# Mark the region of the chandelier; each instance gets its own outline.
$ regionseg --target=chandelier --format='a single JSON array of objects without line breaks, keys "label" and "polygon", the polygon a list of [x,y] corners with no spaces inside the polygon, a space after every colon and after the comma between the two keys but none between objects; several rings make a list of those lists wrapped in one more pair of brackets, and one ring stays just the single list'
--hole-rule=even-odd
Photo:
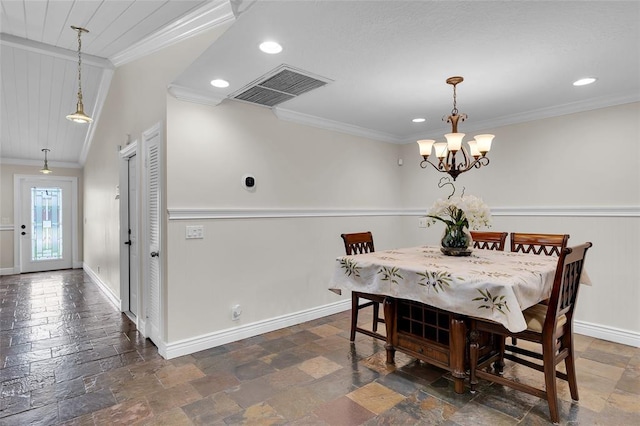
[{"label": "chandelier", "polygon": [[[466,114],[459,114],[456,104],[456,85],[460,83],[464,80],[462,76],[455,76],[447,79],[446,83],[453,86],[453,108],[450,115],[442,118],[452,125],[452,132],[445,135],[447,142],[440,142],[436,143],[435,140],[417,140],[423,160],[420,164],[421,168],[426,168],[429,163],[437,170],[444,173],[448,173],[455,181],[458,175],[469,170],[474,167],[479,168],[484,165],[489,165],[489,158],[485,156],[490,150],[494,135],[488,134],[483,134],[475,136],[473,140],[467,142],[468,149],[461,144],[465,134],[457,132],[457,126],[459,121],[463,121],[467,118]],[[437,165],[428,159],[432,151],[432,147],[438,160]],[[457,153],[461,153],[460,157]]]},{"label": "chandelier", "polygon": [[82,63],[81,56],[81,34],[84,32],[90,32],[82,27],[70,26],[73,30],[77,31],[78,35],[78,84],[77,103],[77,107],[76,112],[66,116],[68,120],[79,123],[90,123],[94,120],[90,117],[84,113],[82,96],[81,81],[81,67]]},{"label": "chandelier", "polygon": [[44,165],[40,172],[44,174],[49,174],[53,172],[48,168],[48,164],[47,153],[51,150],[46,148],[45,148],[40,151],[44,152]]}]

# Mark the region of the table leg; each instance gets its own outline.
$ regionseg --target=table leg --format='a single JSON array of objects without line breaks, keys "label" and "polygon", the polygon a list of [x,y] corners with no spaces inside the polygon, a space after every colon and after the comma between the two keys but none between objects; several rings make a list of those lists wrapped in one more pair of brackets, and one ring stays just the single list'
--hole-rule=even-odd
[{"label": "table leg", "polygon": [[395,332],[396,310],[396,304],[394,300],[387,296],[384,300],[384,313],[387,339],[385,344],[386,354],[386,362],[390,364],[395,364],[395,349],[393,345],[393,337]]},{"label": "table leg", "polygon": [[454,379],[454,389],[456,393],[460,394],[464,393],[464,381],[466,376],[465,371],[465,351],[466,325],[464,320],[464,316],[452,315],[450,329],[450,362],[451,372]]}]

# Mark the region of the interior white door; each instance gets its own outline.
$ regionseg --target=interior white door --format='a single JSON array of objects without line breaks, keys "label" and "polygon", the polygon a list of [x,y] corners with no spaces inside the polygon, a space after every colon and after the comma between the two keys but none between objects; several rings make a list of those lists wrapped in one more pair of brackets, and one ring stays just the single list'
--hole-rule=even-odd
[{"label": "interior white door", "polygon": [[148,249],[143,251],[146,255],[146,272],[144,280],[146,292],[145,296],[147,336],[158,346],[162,345],[161,325],[162,327],[161,306],[161,242],[161,156],[160,144],[162,135],[160,125],[158,124],[143,133],[143,143],[145,155],[145,214],[146,219],[145,230],[145,245]]},{"label": "interior white door", "polygon": [[46,271],[72,268],[73,263],[72,252],[72,184],[68,181],[60,181],[34,178],[22,180],[20,185],[21,189],[20,230],[20,272],[31,272]]},{"label": "interior white door", "polygon": [[136,156],[134,155],[128,158],[128,223],[129,267],[129,310],[133,315],[138,316],[139,298],[138,299],[139,287],[139,258],[138,254],[139,250],[138,233],[138,214],[137,165]]}]

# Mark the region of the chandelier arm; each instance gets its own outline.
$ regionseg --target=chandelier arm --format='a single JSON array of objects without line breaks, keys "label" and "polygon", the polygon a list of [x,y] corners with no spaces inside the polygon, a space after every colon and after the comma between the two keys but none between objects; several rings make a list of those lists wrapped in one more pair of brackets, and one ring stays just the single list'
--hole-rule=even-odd
[{"label": "chandelier arm", "polygon": [[469,167],[470,169],[471,167],[480,168],[481,166],[485,166],[488,165],[490,161],[488,157],[484,156],[481,156],[472,163],[471,164]]},{"label": "chandelier arm", "polygon": [[462,151],[463,163],[460,163],[457,167],[458,171],[459,170],[467,171],[470,167],[470,156],[466,151],[465,147],[463,145],[459,151]]},{"label": "chandelier arm", "polygon": [[448,170],[444,169],[443,170],[443,165],[441,160],[438,165],[436,165],[427,158],[420,162],[420,167],[424,169],[428,166],[426,165],[429,164],[435,169],[440,172],[445,172]]}]

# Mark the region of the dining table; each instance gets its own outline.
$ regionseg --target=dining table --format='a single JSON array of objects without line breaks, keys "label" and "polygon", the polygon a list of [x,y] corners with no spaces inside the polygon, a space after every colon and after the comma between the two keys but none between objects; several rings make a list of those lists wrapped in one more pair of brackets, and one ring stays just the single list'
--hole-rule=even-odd
[{"label": "dining table", "polygon": [[[500,323],[513,332],[523,331],[527,327],[523,313],[524,310],[548,298],[552,289],[558,261],[558,257],[479,249],[474,249],[469,256],[447,256],[437,246],[419,246],[337,257],[329,289],[339,295],[344,291],[355,291],[385,296],[384,311],[385,316],[387,363],[394,363],[395,350],[399,350],[426,362],[449,370],[454,380],[454,388],[457,393],[463,393],[468,362],[467,339],[467,324],[470,317],[485,319]],[[499,349],[491,336],[484,336],[482,350],[488,353]]]}]

